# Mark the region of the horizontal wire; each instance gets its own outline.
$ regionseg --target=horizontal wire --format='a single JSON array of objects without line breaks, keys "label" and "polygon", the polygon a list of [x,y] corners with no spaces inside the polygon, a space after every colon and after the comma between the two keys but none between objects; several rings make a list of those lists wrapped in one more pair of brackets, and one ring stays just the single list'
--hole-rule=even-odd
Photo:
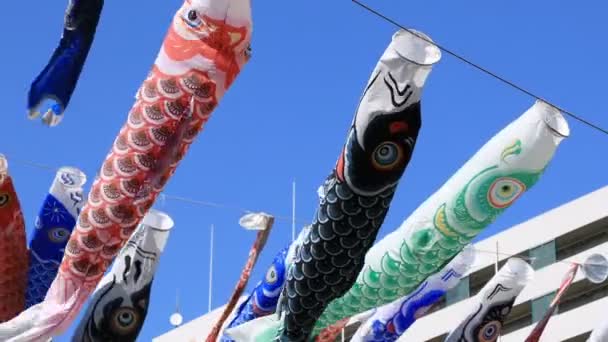
[{"label": "horizontal wire", "polygon": [[[177,195],[165,194],[164,192],[159,195],[159,202],[162,204],[166,199],[205,207],[211,207],[221,209],[236,211],[242,214],[254,213],[255,211],[239,207],[208,201],[199,200]],[[18,158],[13,158],[11,155],[3,154],[9,162],[16,162],[30,167],[52,172],[57,172],[59,168],[36,162]],[[292,217],[290,216],[281,215],[277,216],[273,215],[275,220],[292,222]],[[296,222],[300,224],[310,224],[310,221],[300,219],[296,218]],[[76,177],[80,176],[79,174],[73,173],[66,170],[61,171]]]},{"label": "horizontal wire", "polygon": [[[511,254],[507,253],[488,250],[478,249],[474,247],[472,249],[476,252],[495,255],[499,255],[505,257],[509,257],[507,258],[514,257],[519,258],[529,262],[532,262],[539,258],[535,257],[528,257],[516,254]],[[580,266],[587,265],[597,265],[599,266],[604,264],[598,263],[590,263],[583,261],[584,262],[573,261],[561,260],[557,260],[553,263],[562,263],[571,265],[572,264],[576,264]]]},{"label": "horizontal wire", "polygon": [[425,37],[413,30],[405,27],[393,19],[392,19],[367,5],[357,0],[350,0],[354,3],[389,23],[400,28],[433,45],[448,54],[476,69],[492,77],[517,90],[529,96],[546,103],[557,109],[561,112],[598,131],[608,135],[608,130],[603,128],[572,112],[568,111],[524,88],[487,69],[455,52]]},{"label": "horizontal wire", "polygon": [[[226,205],[224,204],[208,201],[199,200],[186,197],[161,193],[158,199],[161,203],[167,199],[200,206],[237,211],[244,214],[253,213],[254,211],[240,207]],[[8,159],[27,166],[52,172],[57,172],[59,168],[36,162],[22,159],[13,158],[6,154],[3,155]],[[515,254],[479,249],[473,247],[474,251],[488,254],[499,255],[507,257],[517,257],[530,262],[535,260],[535,257],[527,257]],[[273,216],[277,220],[287,221],[291,222],[293,216]],[[311,222],[299,219],[296,219],[296,222],[304,224],[308,224]],[[79,175],[66,171],[65,173],[71,174],[75,176]],[[559,261],[555,262],[573,263],[577,262]]]}]

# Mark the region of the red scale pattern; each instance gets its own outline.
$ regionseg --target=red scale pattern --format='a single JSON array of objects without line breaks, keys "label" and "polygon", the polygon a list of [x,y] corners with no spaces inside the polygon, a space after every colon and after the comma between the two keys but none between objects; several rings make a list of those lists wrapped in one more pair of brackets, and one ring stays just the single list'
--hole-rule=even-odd
[{"label": "red scale pattern", "polygon": [[25,308],[25,290],[27,286],[28,254],[26,245],[25,224],[20,205],[11,177],[5,173],[0,175],[0,322],[8,321],[20,313]]}]

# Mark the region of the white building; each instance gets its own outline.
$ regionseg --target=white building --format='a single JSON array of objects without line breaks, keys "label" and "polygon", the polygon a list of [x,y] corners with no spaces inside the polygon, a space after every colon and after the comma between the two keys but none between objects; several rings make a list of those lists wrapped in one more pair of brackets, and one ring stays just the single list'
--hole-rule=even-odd
[{"label": "white building", "polygon": [[[534,279],[519,295],[503,329],[501,342],[522,342],[543,315],[570,266],[568,261],[583,262],[590,254],[599,252],[608,254],[608,190],[607,186],[479,242],[474,245],[478,251],[475,264],[455,289],[449,292],[441,303],[436,306],[431,313],[417,321],[400,340],[410,342],[442,342],[445,337],[469,311],[474,296],[494,274],[497,256],[495,252],[498,244],[498,258],[500,268],[512,254],[528,259],[536,271]],[[608,282],[597,285],[588,282],[579,271],[574,281],[562,299],[557,311],[545,329],[541,342],[584,342],[592,329],[608,317]],[[153,340],[156,342],[190,342],[194,337],[198,340],[205,337],[214,321],[204,316]],[[357,327],[354,323],[346,329],[347,340]]]},{"label": "white building", "polygon": [[[168,332],[153,339],[152,342],[197,342],[204,341],[224,311],[225,305],[215,309],[208,313],[182,325]],[[243,296],[239,298],[236,306],[237,308],[248,296]],[[224,324],[224,326],[232,320],[229,318]]]}]

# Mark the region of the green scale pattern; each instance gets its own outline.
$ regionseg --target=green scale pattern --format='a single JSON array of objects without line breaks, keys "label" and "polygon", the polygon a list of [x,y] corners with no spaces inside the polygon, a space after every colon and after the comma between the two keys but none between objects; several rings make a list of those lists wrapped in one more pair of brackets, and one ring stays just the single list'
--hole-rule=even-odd
[{"label": "green scale pattern", "polygon": [[[391,302],[411,292],[429,276],[436,273],[467,245],[479,233],[490,224],[507,208],[528,189],[535,184],[544,170],[536,170],[514,169],[503,162],[483,170],[472,177],[454,197],[440,205],[435,211],[434,219],[427,226],[416,230],[401,245],[398,254],[386,252],[381,260],[381,269],[377,270],[366,264],[353,287],[343,297],[331,302],[315,326],[315,335],[324,328],[342,319]],[[520,154],[522,150],[522,142],[518,140],[503,150],[500,157],[501,161],[510,155]]]}]

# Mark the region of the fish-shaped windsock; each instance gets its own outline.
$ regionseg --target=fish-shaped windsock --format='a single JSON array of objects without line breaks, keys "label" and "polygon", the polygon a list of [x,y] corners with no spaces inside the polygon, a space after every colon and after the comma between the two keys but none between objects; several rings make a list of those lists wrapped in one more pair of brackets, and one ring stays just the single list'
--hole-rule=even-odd
[{"label": "fish-shaped windsock", "polygon": [[25,289],[27,282],[27,267],[28,259],[25,232],[25,225],[20,203],[11,178],[8,171],[8,162],[4,156],[0,154],[0,322],[8,321],[23,311],[25,304]]},{"label": "fish-shaped windsock", "polygon": [[315,332],[342,319],[391,302],[411,292],[432,274],[436,273],[500,215],[537,182],[553,157],[558,146],[569,133],[567,122],[558,109],[538,100],[533,106],[492,138],[436,192],[412,213],[401,226],[374,245],[366,255],[365,265],[351,289],[345,295],[331,303],[318,321]]},{"label": "fish-shaped windsock", "polygon": [[48,193],[36,218],[34,232],[29,244],[29,259],[28,280],[26,294],[26,308],[41,302],[44,298],[57,273],[64,254],[65,247],[75,225],[78,216],[84,204],[83,187],[86,182],[86,176],[81,170],[71,167],[63,167],[58,170]]},{"label": "fish-shaped windsock", "polygon": [[334,169],[323,184],[323,190],[319,192],[320,203],[312,223],[311,228],[288,271],[285,289],[285,305],[281,307],[283,323],[277,325],[281,341],[304,341],[309,338],[317,318],[322,314],[328,303],[344,294],[352,285],[363,265],[365,253],[372,245],[383,222],[400,179],[412,155],[421,125],[421,98],[423,87],[433,65],[440,60],[440,51],[436,46],[402,29],[393,35],[392,40],[377,64],[364,90],[341,154]]},{"label": "fish-shaped windsock", "polygon": [[505,320],[510,312],[517,297],[523,289],[531,280],[534,274],[534,270],[528,263],[521,259],[517,258],[510,258],[507,262],[480,291],[473,300],[473,304],[469,313],[463,321],[446,337],[445,342],[485,342],[496,341],[501,332]]},{"label": "fish-shaped windsock", "polygon": [[473,264],[475,257],[475,250],[469,245],[459,254],[455,257],[438,273],[432,275],[411,293],[396,301],[378,308],[370,318],[362,324],[351,339],[352,342],[374,342],[395,341],[419,318],[425,315],[427,311],[445,295],[447,291],[455,287],[463,276]]},{"label": "fish-shaped windsock", "polygon": [[264,213],[248,213],[239,220],[239,224],[244,228],[248,230],[258,230],[257,234],[248,256],[245,266],[242,270],[238,281],[218,320],[216,322],[206,339],[207,342],[216,342],[218,338],[222,333],[222,329],[226,321],[230,316],[238,303],[246,287],[258,258],[266,243],[274,223],[274,216]]},{"label": "fish-shaped windsock", "polygon": [[594,329],[589,337],[586,342],[604,342],[608,341],[608,319],[602,317],[603,321],[603,322]]},{"label": "fish-shaped windsock", "polygon": [[40,307],[33,306],[12,320],[0,325],[0,342],[44,340],[64,332],[76,317],[89,296],[97,286],[110,263],[135,230],[174,172],[227,90],[250,58],[250,46],[252,27],[250,0],[186,0],[174,16],[152,70],[137,93],[136,101],[105,159],[94,182],[66,248],[60,269]]},{"label": "fish-shaped windsock", "polygon": [[110,341],[135,342],[146,318],[152,285],[156,269],[174,223],[172,219],[165,213],[151,209],[146,215],[139,226],[117,256],[109,273],[105,275],[92,297],[89,305],[72,338],[72,342],[106,342]]},{"label": "fish-shaped windsock", "polygon": [[48,63],[32,83],[28,96],[28,117],[33,120],[42,114],[42,122],[50,126],[55,126],[59,124],[73,94],[93,41],[103,6],[104,0],[69,0],[64,19],[64,28],[59,44]]},{"label": "fish-shaped windsock", "polygon": [[[268,269],[264,277],[255,287],[247,299],[237,308],[236,313],[232,321],[228,324],[227,329],[236,327],[244,323],[260,317],[268,315],[275,312],[278,299],[284,284],[288,246],[281,249],[274,258],[272,264]],[[232,341],[232,339],[223,336],[222,341]]]},{"label": "fish-shaped windsock", "polygon": [[300,248],[305,236],[309,233],[310,226],[306,226],[300,232],[296,239],[277,253],[272,264],[267,271],[263,279],[256,285],[251,294],[237,309],[234,318],[227,326],[221,339],[222,342],[229,342],[234,341],[238,337],[241,342],[243,335],[247,336],[249,333],[246,328],[242,332],[241,326],[246,323],[259,318],[275,313],[286,279],[286,271],[292,264],[296,253]]}]

